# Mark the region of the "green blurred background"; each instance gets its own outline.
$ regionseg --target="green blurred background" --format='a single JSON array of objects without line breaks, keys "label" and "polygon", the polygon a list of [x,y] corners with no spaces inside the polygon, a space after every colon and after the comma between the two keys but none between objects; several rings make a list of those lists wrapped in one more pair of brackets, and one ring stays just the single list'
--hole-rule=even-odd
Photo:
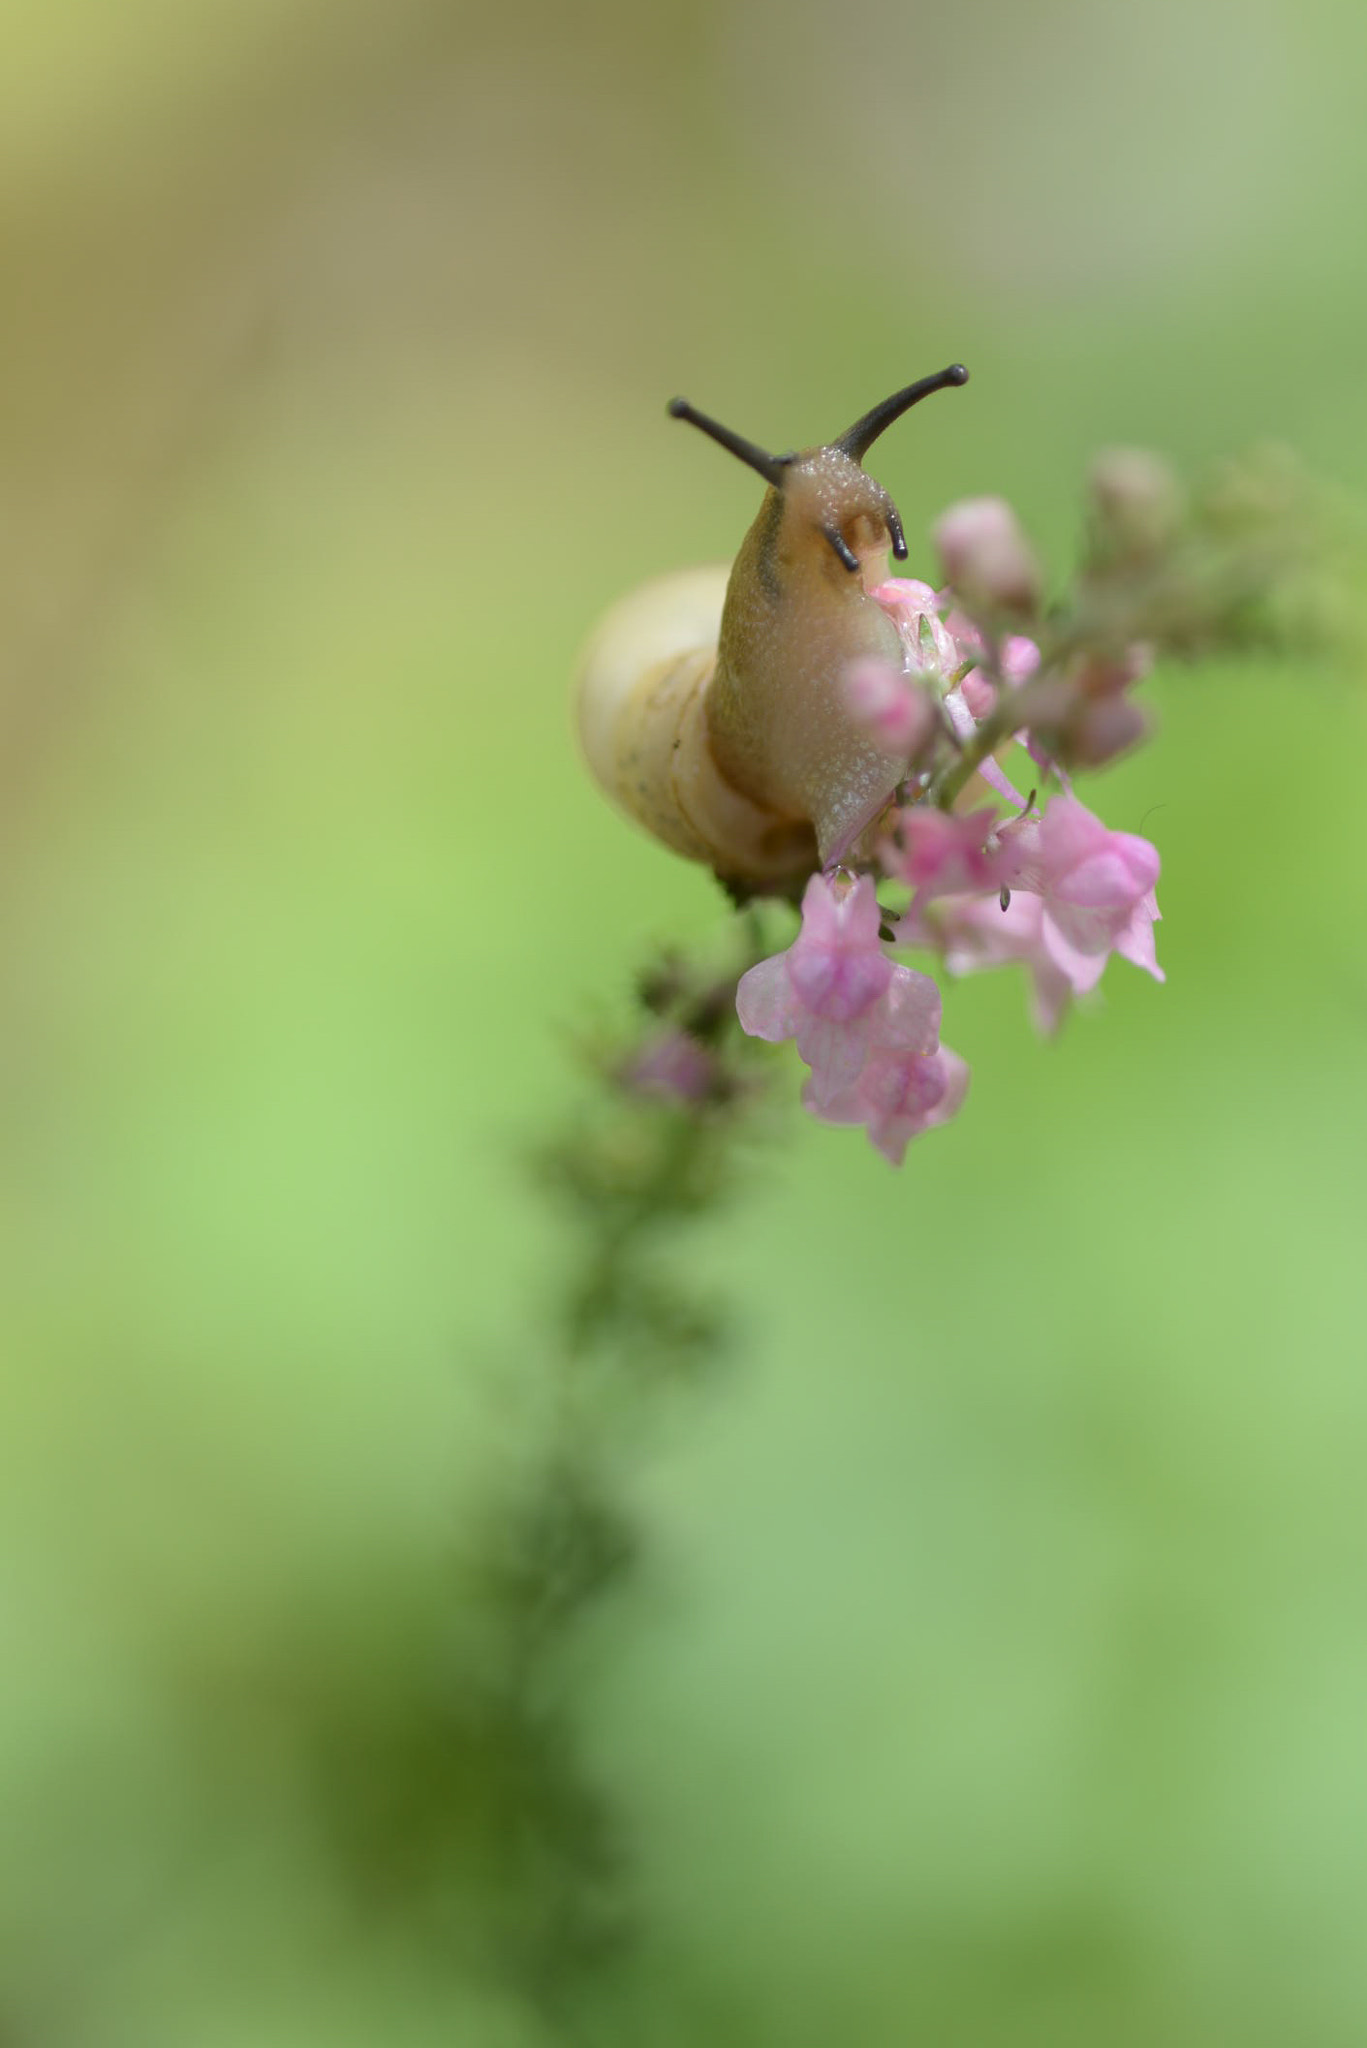
[{"label": "green blurred background", "polygon": [[[482,1965],[478,1795],[452,1763],[452,1703],[479,1651],[457,1568],[490,1470],[519,1456],[517,1381],[535,1384],[544,1306],[566,1252],[519,1164],[580,1088],[565,1046],[657,940],[706,935],[720,914],[709,878],[635,836],[593,793],[575,758],[566,701],[576,649],[601,607],[648,573],[729,552],[754,512],[754,479],[663,418],[676,389],[771,446],[816,441],[907,378],[961,356],[975,381],[891,433],[876,461],[914,537],[951,496],[1001,490],[1063,568],[1087,458],[1100,443],[1154,443],[1188,467],[1271,436],[1350,488],[1367,486],[1366,13],[1348,0],[828,6],[797,0],[469,11],[423,0],[16,1],[0,67],[0,775],[1,779],[0,2039],[19,2048],[534,2042],[547,2027]],[[1108,820],[1160,843],[1166,990],[1114,964],[1104,1007],[1041,1046],[1013,977],[951,990],[945,1032],[976,1073],[967,1112],[893,1174],[856,1135],[792,1123],[743,1204],[680,1251],[741,1308],[738,1368],[645,1440],[628,1476],[650,1562],[599,1621],[578,1684],[584,1744],[623,1821],[640,1936],[601,1991],[621,2038],[659,2044],[1358,2044],[1367,2039],[1367,1536],[1362,1234],[1367,1096],[1360,678],[1293,666],[1158,676],[1163,733],[1096,793]]]}]

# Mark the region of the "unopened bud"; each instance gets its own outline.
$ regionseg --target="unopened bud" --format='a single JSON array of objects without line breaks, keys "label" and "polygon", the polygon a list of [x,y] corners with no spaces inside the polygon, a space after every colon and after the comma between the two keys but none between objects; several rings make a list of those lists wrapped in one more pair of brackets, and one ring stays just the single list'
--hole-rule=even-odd
[{"label": "unopened bud", "polygon": [[619,1070],[618,1079],[631,1092],[691,1103],[703,1102],[714,1089],[719,1072],[714,1056],[697,1038],[677,1028],[659,1034],[642,1046]]},{"label": "unopened bud", "polygon": [[1066,734],[1066,757],[1073,766],[1094,768],[1104,765],[1142,739],[1148,732],[1151,721],[1146,711],[1125,696],[1112,696],[1081,705]]},{"label": "unopened bud", "polygon": [[1147,450],[1118,448],[1103,452],[1094,463],[1089,480],[1091,499],[1107,550],[1130,559],[1155,554],[1171,540],[1182,518],[1183,494],[1175,474],[1161,458]]},{"label": "unopened bud", "polygon": [[1151,648],[1136,642],[1118,655],[1091,653],[1080,658],[1069,670],[1069,679],[1081,695],[1091,700],[1119,694],[1147,675],[1152,667],[1153,657]]},{"label": "unopened bud", "polygon": [[1037,562],[1011,508],[1002,498],[987,497],[961,501],[948,509],[935,525],[933,536],[940,555],[947,581],[968,605],[994,611],[1029,613],[1036,607],[1040,592],[1040,576]]},{"label": "unopened bud", "polygon": [[988,716],[994,708],[997,700],[997,688],[980,669],[975,668],[964,677],[960,687],[963,698],[973,718],[980,720]]},{"label": "unopened bud", "polygon": [[1033,708],[1030,732],[1032,752],[1038,747],[1039,755],[1070,768],[1099,768],[1146,736],[1151,722],[1147,712],[1120,691],[1097,697],[1079,695],[1061,683],[1059,692],[1051,692]]}]

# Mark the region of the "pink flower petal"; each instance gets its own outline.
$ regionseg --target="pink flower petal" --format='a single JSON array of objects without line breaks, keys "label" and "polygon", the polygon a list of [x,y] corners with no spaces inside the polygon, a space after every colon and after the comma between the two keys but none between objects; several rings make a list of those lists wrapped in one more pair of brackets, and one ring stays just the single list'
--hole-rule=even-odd
[{"label": "pink flower petal", "polygon": [[943,703],[955,735],[962,741],[971,739],[976,730],[976,721],[965,699],[962,687],[957,687],[946,693]]},{"label": "pink flower petal", "polygon": [[1157,963],[1154,924],[1161,919],[1155,895],[1151,890],[1135,909],[1127,926],[1116,938],[1115,951],[1161,983],[1166,980],[1165,972]]},{"label": "pink flower petal", "polygon": [[1041,859],[1054,876],[1061,873],[1105,845],[1109,835],[1103,823],[1074,797],[1064,795],[1055,797],[1048,807],[1042,822],[1041,839]]},{"label": "pink flower petal", "polygon": [[979,720],[985,717],[994,709],[997,698],[996,687],[982,670],[975,668],[963,677],[959,690],[968,709],[974,719]]},{"label": "pink flower petal", "polygon": [[[943,700],[945,709],[957,738],[965,742],[975,735],[977,728],[975,714],[970,705],[968,687],[973,677],[966,677],[963,684],[948,692]],[[993,791],[1019,810],[1025,810],[1025,800],[993,757],[989,757],[978,766],[977,772]]]},{"label": "pink flower petal", "polygon": [[1001,671],[1008,684],[1017,687],[1033,675],[1040,665],[1041,653],[1037,644],[1026,636],[1010,635],[1003,642],[1000,659]]},{"label": "pink flower petal", "polygon": [[883,1004],[872,1026],[873,1043],[878,1047],[928,1054],[938,1043],[942,1011],[940,991],[931,977],[897,963]]},{"label": "pink flower petal", "polygon": [[1010,506],[998,496],[963,500],[950,507],[935,523],[933,534],[947,580],[969,605],[1016,609],[1032,607],[1039,594],[1040,578],[1037,564]]},{"label": "pink flower petal", "polygon": [[1129,835],[1111,834],[1108,843],[1057,876],[1051,893],[1057,900],[1085,907],[1123,909],[1127,912],[1157,881],[1161,868],[1159,856],[1150,843]]},{"label": "pink flower petal", "polygon": [[948,814],[929,804],[918,804],[900,811],[896,827],[900,843],[883,850],[887,870],[926,896],[999,886],[996,853],[988,844],[998,823],[997,813],[989,807],[967,814]]},{"label": "pink flower petal", "polygon": [[742,976],[737,987],[737,1014],[743,1030],[749,1035],[773,1042],[779,1042],[796,1035],[800,1008],[787,968],[786,954],[780,954],[759,962]]},{"label": "pink flower petal", "polygon": [[1090,992],[1100,980],[1109,956],[1109,940],[1097,945],[1077,945],[1072,928],[1065,930],[1047,907],[1042,922],[1042,938],[1046,955],[1058,971],[1064,975],[1074,993],[1080,995]]},{"label": "pink flower petal", "polygon": [[811,1070],[809,1089],[815,1113],[825,1114],[824,1104],[836,1100],[857,1082],[867,1062],[871,1033],[871,1020],[867,1017],[843,1023],[826,1018],[817,1017],[803,1019],[796,1034],[799,1053]]},{"label": "pink flower petal", "polygon": [[994,757],[988,756],[979,766],[977,772],[992,790],[1020,810],[1025,810],[1025,799],[1011,782]]},{"label": "pink flower petal", "polygon": [[894,1056],[881,1061],[872,1061],[859,1089],[871,1142],[894,1166],[902,1164],[909,1141],[925,1131],[949,1120],[961,1106],[967,1091],[969,1071],[964,1060],[943,1046],[927,1057]]},{"label": "pink flower petal", "polygon": [[914,670],[923,671],[926,665],[926,652],[923,631],[927,632],[935,666],[946,677],[961,663],[962,657],[954,638],[939,614],[937,595],[929,586],[914,579],[894,578],[874,587],[870,593],[884,608],[897,626],[907,652],[909,664]]},{"label": "pink flower petal", "polygon": [[842,1023],[859,1017],[881,996],[891,975],[891,965],[878,939],[881,921],[873,879],[865,875],[847,888],[820,875],[811,877],[804,895],[802,931],[786,957],[789,978],[801,1010]]}]

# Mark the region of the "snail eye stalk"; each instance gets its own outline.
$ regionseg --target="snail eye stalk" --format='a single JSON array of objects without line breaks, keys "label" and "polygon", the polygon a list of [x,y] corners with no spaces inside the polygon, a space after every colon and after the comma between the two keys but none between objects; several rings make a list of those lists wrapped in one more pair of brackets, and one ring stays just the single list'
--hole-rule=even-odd
[{"label": "snail eye stalk", "polygon": [[671,417],[682,419],[695,426],[754,470],[771,486],[782,489],[786,467],[792,458],[774,456],[696,409],[684,398],[674,398],[666,408]]},{"label": "snail eye stalk", "polygon": [[832,444],[860,463],[874,441],[903,413],[926,397],[941,390],[961,386],[968,381],[969,373],[962,364],[954,364],[941,371],[914,382],[872,408]]}]

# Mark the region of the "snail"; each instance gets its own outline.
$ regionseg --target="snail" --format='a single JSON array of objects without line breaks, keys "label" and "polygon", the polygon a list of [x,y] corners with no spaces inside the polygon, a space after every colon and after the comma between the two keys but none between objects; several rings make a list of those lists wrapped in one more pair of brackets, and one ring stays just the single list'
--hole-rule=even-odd
[{"label": "snail", "polygon": [[841,682],[848,662],[873,655],[902,666],[903,650],[897,627],[869,590],[883,579],[887,548],[900,561],[908,555],[901,520],[889,495],[861,466],[880,433],[923,397],[967,382],[967,369],[957,364],[898,390],[826,446],[774,456],[677,398],[668,413],[694,425],[757,472],[769,488],[732,566],[697,567],[654,578],[615,605],[597,627],[583,658],[578,681],[578,726],[590,771],[617,806],[676,852],[708,864],[737,895],[786,892],[814,870],[838,863],[883,809],[899,780],[899,766],[850,718]]}]

